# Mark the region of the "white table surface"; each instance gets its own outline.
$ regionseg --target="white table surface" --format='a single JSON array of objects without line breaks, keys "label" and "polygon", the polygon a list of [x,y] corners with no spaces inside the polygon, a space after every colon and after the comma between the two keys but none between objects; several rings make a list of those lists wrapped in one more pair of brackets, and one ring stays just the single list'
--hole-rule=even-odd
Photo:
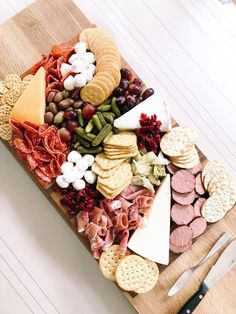
[{"label": "white table surface", "polygon": [[[121,53],[145,81],[148,85],[160,90],[166,95],[172,112],[178,122],[197,128],[199,135],[199,146],[210,159],[219,159],[225,163],[232,175],[236,180],[236,20],[236,6],[232,4],[222,5],[216,0],[135,0],[74,0],[92,22],[107,29],[118,43]],[[135,312],[116,287],[102,277],[96,264],[65,223],[4,147],[0,143],[0,300],[0,314],[56,313],[71,314],[78,313],[117,314],[122,313],[127,314]],[[17,13],[33,1],[30,0],[0,0],[0,23]]]}]

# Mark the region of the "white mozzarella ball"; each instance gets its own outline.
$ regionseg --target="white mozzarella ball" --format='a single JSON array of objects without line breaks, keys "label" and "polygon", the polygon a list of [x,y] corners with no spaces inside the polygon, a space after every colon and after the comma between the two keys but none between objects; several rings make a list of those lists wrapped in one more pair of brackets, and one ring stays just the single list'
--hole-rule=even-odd
[{"label": "white mozzarella ball", "polygon": [[71,65],[66,63],[62,63],[60,70],[62,76],[64,76],[68,74],[70,71],[71,73]]},{"label": "white mozzarella ball", "polygon": [[88,70],[86,70],[81,74],[84,75],[85,79],[86,77],[86,82],[88,82],[92,80],[93,76],[92,72]]},{"label": "white mozzarella ball", "polygon": [[78,42],[74,47],[74,49],[77,54],[81,53],[82,54],[86,53],[87,45],[85,42]]},{"label": "white mozzarella ball", "polygon": [[84,61],[88,64],[91,64],[95,62],[95,55],[91,52],[86,52],[82,57]]},{"label": "white mozzarella ball", "polygon": [[83,160],[86,160],[88,164],[88,167],[91,167],[93,164],[95,159],[93,155],[89,154],[85,154],[83,157]]},{"label": "white mozzarella ball", "polygon": [[96,66],[93,64],[88,64],[86,68],[86,70],[90,71],[92,74],[93,75],[94,75],[96,70]]},{"label": "white mozzarella ball", "polygon": [[78,160],[82,159],[82,156],[78,151],[74,150],[70,152],[67,157],[67,160],[72,163],[76,163]]},{"label": "white mozzarella ball", "polygon": [[80,179],[78,180],[75,181],[75,183],[74,181],[72,185],[74,189],[78,191],[79,190],[81,190],[85,188],[86,184],[84,180]]},{"label": "white mozzarella ball", "polygon": [[88,161],[82,158],[82,159],[76,162],[76,166],[79,170],[83,171],[86,171],[88,169],[89,165],[88,166]]},{"label": "white mozzarella ball", "polygon": [[85,74],[84,76],[82,73],[80,74],[75,75],[74,80],[74,86],[76,87],[80,87],[78,88],[85,86],[87,81],[86,80]]},{"label": "white mozzarella ball", "polygon": [[69,90],[73,90],[75,88],[74,81],[74,77],[71,75],[70,75],[65,79],[63,84],[65,89],[71,91]]},{"label": "white mozzarella ball", "polygon": [[69,61],[70,65],[71,64],[76,60],[81,58],[81,55],[77,54],[75,54],[71,55],[71,56],[68,61]]},{"label": "white mozzarella ball", "polygon": [[71,171],[68,171],[65,173],[63,175],[64,180],[68,183],[73,183],[75,181],[75,177],[73,172],[73,168]]},{"label": "white mozzarella ball", "polygon": [[72,72],[76,73],[80,73],[84,71],[85,71],[86,67],[86,63],[82,60],[80,59],[75,60],[72,64],[71,69]]},{"label": "white mozzarella ball", "polygon": [[87,183],[92,184],[96,182],[96,179],[97,177],[95,173],[89,170],[90,171],[85,171],[84,175],[84,179],[85,179]]},{"label": "white mozzarella ball", "polygon": [[63,174],[72,170],[74,166],[72,162],[66,161],[68,162],[64,162],[61,167],[61,171]]},{"label": "white mozzarella ball", "polygon": [[67,183],[64,179],[63,175],[61,175],[57,177],[56,180],[57,185],[62,188],[68,188],[69,184],[70,183]]},{"label": "white mozzarella ball", "polygon": [[75,179],[75,181],[79,179],[82,179],[84,175],[84,171],[79,170],[78,167],[75,166],[72,171]]}]

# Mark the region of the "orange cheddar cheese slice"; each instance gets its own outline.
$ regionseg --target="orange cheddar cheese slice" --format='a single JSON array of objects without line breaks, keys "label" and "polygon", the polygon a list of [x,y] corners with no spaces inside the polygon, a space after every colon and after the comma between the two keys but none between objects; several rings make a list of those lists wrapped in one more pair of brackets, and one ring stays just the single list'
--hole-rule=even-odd
[{"label": "orange cheddar cheese slice", "polygon": [[10,119],[13,119],[19,121],[28,121],[33,123],[37,125],[40,125],[44,123],[45,106],[46,106],[45,97],[45,69],[41,66],[34,77],[19,98],[14,107],[10,115]]}]

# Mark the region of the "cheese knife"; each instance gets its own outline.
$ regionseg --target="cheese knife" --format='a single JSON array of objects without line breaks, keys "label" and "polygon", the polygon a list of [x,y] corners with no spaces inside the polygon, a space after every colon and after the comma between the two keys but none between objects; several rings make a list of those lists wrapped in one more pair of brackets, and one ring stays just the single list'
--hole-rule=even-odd
[{"label": "cheese knife", "polygon": [[188,300],[178,313],[179,314],[191,314],[202,300],[205,296],[207,292],[215,282],[222,278],[222,277],[236,265],[236,239],[235,239],[227,246],[216,262],[211,268],[204,280],[200,286],[199,290]]},{"label": "cheese knife", "polygon": [[218,239],[209,252],[198,264],[190,268],[186,269],[170,289],[168,293],[168,296],[172,296],[176,294],[186,283],[192,275],[194,271],[210,258],[213,255],[228,242],[231,238],[230,234],[226,232],[224,233],[223,233],[221,237]]}]

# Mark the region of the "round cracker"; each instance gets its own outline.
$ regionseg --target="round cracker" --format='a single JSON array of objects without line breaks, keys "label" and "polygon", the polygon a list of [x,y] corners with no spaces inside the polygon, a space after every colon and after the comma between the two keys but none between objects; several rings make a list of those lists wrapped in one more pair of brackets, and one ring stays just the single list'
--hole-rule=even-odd
[{"label": "round cracker", "polygon": [[110,95],[113,90],[114,85],[112,80],[108,79],[108,77],[107,77],[101,73],[100,72],[96,75],[96,79],[97,78],[103,82],[105,83],[109,90],[109,93]]},{"label": "round cracker", "polygon": [[20,83],[21,81],[21,79],[19,75],[15,74],[10,74],[8,75],[7,75],[4,81],[7,88],[11,89],[16,83]]},{"label": "round cracker", "polygon": [[130,291],[135,291],[141,287],[144,283],[149,270],[148,267],[147,263],[144,259],[139,256],[135,255],[130,255],[123,258],[118,265],[115,274],[117,283],[123,290]]},{"label": "round cracker", "polygon": [[108,85],[102,80],[98,77],[95,78],[95,76],[90,82],[95,85],[97,85],[101,87],[104,92],[105,96],[106,100],[110,94],[110,90]]},{"label": "round cracker", "polygon": [[154,262],[149,260],[145,260],[147,264],[148,268],[148,273],[147,273],[143,283],[142,284],[139,288],[134,291],[137,293],[145,293],[153,289],[157,282],[159,277],[159,270],[157,264]]},{"label": "round cracker", "polygon": [[8,91],[8,87],[7,89],[4,81],[0,81],[0,94],[3,94]]},{"label": "round cracker", "polygon": [[207,161],[202,170],[202,180],[203,180],[206,174],[211,167],[215,167],[217,165],[222,165],[219,161],[215,160],[211,160],[213,161]]},{"label": "round cracker", "polygon": [[25,82],[29,82],[33,79],[34,75],[33,74],[29,74],[25,76],[22,81]]},{"label": "round cracker", "polygon": [[7,105],[4,105],[0,106],[0,121],[4,122],[4,123],[9,121],[9,117],[12,110],[12,107]]},{"label": "round cracker", "polygon": [[215,176],[219,174],[219,175],[224,176],[222,175],[226,175],[226,171],[224,167],[221,165],[215,165],[211,167],[210,167],[208,171],[205,175],[203,179],[202,180],[203,183],[206,190],[208,190],[208,186],[211,181]]},{"label": "round cracker", "polygon": [[4,140],[9,141],[11,139],[12,135],[12,129],[9,123],[5,123],[5,124],[0,125],[0,138],[2,138]]},{"label": "round cracker", "polygon": [[[232,182],[231,176],[228,173],[225,169],[222,169],[222,171],[219,169],[211,178],[207,186],[208,187],[208,191],[213,189],[214,186],[219,182],[225,183],[227,181]],[[207,177],[207,174],[204,180],[206,181]]]},{"label": "round cracker", "polygon": [[100,105],[101,103],[105,101],[106,97],[104,92],[102,88],[100,86],[93,84],[89,82],[88,84],[81,89],[80,93],[81,99],[85,102],[89,102],[95,105],[96,106]]},{"label": "round cracker", "polygon": [[216,222],[220,220],[224,217],[226,213],[230,208],[229,203],[229,199],[227,196],[223,195],[214,195],[210,197],[209,197],[205,203],[203,205],[201,209],[201,213],[204,218],[206,219],[206,221],[211,223]]},{"label": "round cracker", "polygon": [[171,162],[176,166],[180,168],[186,169],[190,169],[194,167],[198,164],[200,159],[199,160],[199,156],[197,157],[193,160],[194,161],[181,163],[173,161],[170,157]]},{"label": "round cracker", "polygon": [[[108,251],[104,251],[101,255],[99,261],[99,266],[102,273],[107,279],[114,281],[116,281],[115,273],[117,266],[119,263],[124,257],[119,254],[120,246],[118,245],[113,245],[106,250]],[[126,255],[129,255],[129,253],[127,250]]]},{"label": "round cracker", "polygon": [[9,90],[5,93],[3,95],[1,101],[3,105],[8,105],[12,107],[14,106],[14,105],[17,101],[21,94],[21,93],[15,90],[15,89],[11,89]]},{"label": "round cracker", "polygon": [[164,135],[161,140],[160,145],[162,152],[167,155],[172,157],[176,157],[180,156],[194,144],[197,140],[197,136],[196,132],[192,129],[187,127],[179,126],[177,127],[172,128],[172,130]]}]

